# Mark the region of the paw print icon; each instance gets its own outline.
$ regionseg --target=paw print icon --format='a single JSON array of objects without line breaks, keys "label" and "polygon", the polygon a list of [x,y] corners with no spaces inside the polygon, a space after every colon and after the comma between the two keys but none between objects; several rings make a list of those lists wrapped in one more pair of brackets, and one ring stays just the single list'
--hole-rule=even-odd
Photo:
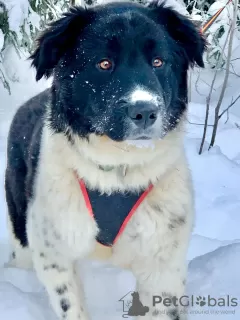
[{"label": "paw print icon", "polygon": [[205,305],[206,305],[206,298],[201,296],[197,296],[199,297],[196,297],[196,304],[202,307]]}]

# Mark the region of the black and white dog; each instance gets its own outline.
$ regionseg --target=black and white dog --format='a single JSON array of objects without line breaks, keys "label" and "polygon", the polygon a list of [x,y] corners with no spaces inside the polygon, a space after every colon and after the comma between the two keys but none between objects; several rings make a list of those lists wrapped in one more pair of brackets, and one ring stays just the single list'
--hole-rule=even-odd
[{"label": "black and white dog", "polygon": [[187,103],[187,69],[195,64],[203,68],[204,39],[191,21],[165,5],[154,3],[146,6],[125,2],[117,2],[87,9],[74,7],[60,19],[49,26],[39,39],[37,48],[31,57],[37,72],[36,79],[53,76],[51,88],[34,97],[18,109],[10,129],[8,144],[8,158],[5,183],[12,243],[12,254],[9,265],[20,267],[30,267],[32,262],[40,280],[46,288],[52,305],[59,319],[73,320],[88,319],[82,296],[82,290],[77,280],[75,266],[77,260],[90,256],[106,258],[115,265],[128,266],[136,276],[141,302],[151,310],[145,315],[145,319],[178,320],[185,318],[178,306],[152,305],[152,295],[181,297],[184,293],[186,270],[186,254],[194,216],[192,186],[183,146],[184,121]]}]

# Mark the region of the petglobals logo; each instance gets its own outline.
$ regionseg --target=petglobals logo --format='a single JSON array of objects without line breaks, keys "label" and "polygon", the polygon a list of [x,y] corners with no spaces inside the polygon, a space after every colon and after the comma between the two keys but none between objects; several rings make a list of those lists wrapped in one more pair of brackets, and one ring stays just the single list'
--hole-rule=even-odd
[{"label": "petglobals logo", "polygon": [[160,295],[156,295],[152,297],[152,301],[149,301],[149,305],[146,305],[141,301],[139,293],[135,291],[131,291],[126,294],[118,301],[122,303],[122,317],[125,318],[136,316],[144,316],[149,313],[151,309],[162,313],[163,314],[170,312],[177,309],[180,314],[199,314],[230,315],[228,314],[234,315],[236,311],[236,307],[240,305],[238,298],[228,295],[219,297],[215,297],[210,295],[201,296],[203,295],[196,295],[198,296],[190,295],[191,296],[186,295],[179,297],[168,295],[165,292],[162,296]]},{"label": "petglobals logo", "polygon": [[155,306],[159,304],[161,304],[166,307],[170,307],[172,306],[179,307],[177,306],[188,307],[192,307],[196,306],[205,307],[203,306],[212,307],[237,307],[239,304],[238,298],[227,295],[223,297],[214,297],[210,295],[204,296],[195,296],[193,295],[189,296],[185,295],[178,298],[179,297],[173,296],[169,297],[153,296],[153,306]]}]

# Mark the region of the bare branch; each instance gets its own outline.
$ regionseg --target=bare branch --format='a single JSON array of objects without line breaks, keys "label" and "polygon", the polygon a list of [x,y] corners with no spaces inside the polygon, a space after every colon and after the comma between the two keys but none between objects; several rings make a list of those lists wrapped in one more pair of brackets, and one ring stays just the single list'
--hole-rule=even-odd
[{"label": "bare branch", "polygon": [[188,82],[188,101],[191,102],[192,94],[192,85],[191,87],[192,81],[192,73],[190,69],[189,73]]},{"label": "bare branch", "polygon": [[240,93],[235,100],[231,102],[229,106],[224,110],[222,112],[218,117],[219,120],[225,113],[229,111],[229,110],[237,101],[240,97]]},{"label": "bare branch", "polygon": [[[231,64],[233,71],[229,71],[229,73],[235,75],[236,77],[240,77],[240,75],[236,73],[233,67],[233,66],[232,62]],[[222,67],[221,70],[217,70],[219,71],[223,71],[222,70],[226,71],[226,68]],[[205,63],[210,65],[210,63],[209,62],[205,62]],[[210,86],[210,85],[205,82],[206,84]],[[202,78],[201,80],[203,82],[204,82]],[[237,57],[236,61],[238,59]],[[216,65],[215,69],[217,67]],[[230,60],[233,61],[235,60]]]},{"label": "bare branch", "polygon": [[[234,68],[234,66],[232,62],[230,60],[230,64],[233,71],[232,73],[239,77],[240,75],[237,74]],[[229,70],[229,72],[230,72],[230,71]]]},{"label": "bare branch", "polygon": [[[188,123],[192,125],[196,125],[203,126],[206,124],[204,123],[200,123],[190,122],[188,119],[187,121]],[[213,127],[213,125],[209,124],[206,126]]]},{"label": "bare branch", "polygon": [[235,29],[235,26],[237,18],[237,12],[238,0],[234,0],[234,6],[233,17],[231,26],[230,31],[229,41],[227,58],[226,65],[226,71],[222,88],[219,99],[217,105],[215,109],[215,120],[212,135],[211,141],[209,146],[209,150],[213,146],[215,141],[217,130],[219,118],[219,112],[222,102],[226,89],[229,75],[229,71],[230,67],[232,50],[234,33]]},{"label": "bare branch", "polygon": [[222,49],[221,54],[217,62],[216,69],[212,82],[210,89],[210,91],[208,96],[206,99],[206,111],[205,118],[204,129],[201,143],[199,151],[199,153],[201,156],[206,136],[208,124],[208,120],[210,107],[210,104],[212,93],[214,89],[214,85],[216,80],[217,74],[219,70],[218,69],[223,57],[225,48],[227,44],[230,33],[231,27],[228,31],[227,38],[226,36],[225,42]]},{"label": "bare branch", "polygon": [[[198,88],[198,84],[200,77],[200,73],[198,70],[198,74],[197,79],[195,83],[195,89],[198,94],[202,96],[204,96],[204,94],[201,94]],[[202,78],[201,81],[203,81]]]}]

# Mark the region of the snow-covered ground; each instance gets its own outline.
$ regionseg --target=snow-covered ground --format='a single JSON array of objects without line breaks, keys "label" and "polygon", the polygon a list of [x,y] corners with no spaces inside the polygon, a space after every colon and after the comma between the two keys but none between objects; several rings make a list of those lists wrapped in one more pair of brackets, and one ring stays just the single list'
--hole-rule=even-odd
[{"label": "snow-covered ground", "polygon": [[[231,307],[222,304],[218,306],[199,306],[195,305],[189,310],[190,320],[205,319],[239,319],[240,313],[240,196],[239,190],[240,182],[240,131],[234,123],[240,124],[240,120],[237,116],[240,112],[240,99],[234,108],[234,114],[230,114],[229,121],[224,125],[225,118],[221,119],[217,138],[216,145],[210,152],[207,151],[208,143],[205,144],[205,151],[200,157],[198,153],[203,126],[194,124],[188,124],[186,132],[186,149],[194,181],[196,204],[196,223],[188,255],[189,262],[188,295],[200,296],[208,298],[208,294],[212,299],[211,304],[222,297],[238,298],[237,306]],[[35,275],[33,271],[28,271],[8,268],[4,270],[3,265],[7,258],[8,250],[8,236],[6,226],[6,207],[4,197],[3,178],[6,161],[6,138],[10,120],[18,105],[49,84],[43,82],[36,84],[33,78],[33,72],[28,70],[27,62],[12,64],[9,72],[17,74],[19,82],[12,83],[12,97],[0,86],[0,248],[0,319],[15,320],[55,320],[56,318],[51,309],[45,292]],[[122,303],[118,300],[135,287],[135,279],[130,272],[118,269],[96,262],[86,262],[82,267],[87,302],[93,319],[107,320],[121,319],[123,312]],[[204,120],[205,108],[204,99],[195,92],[192,96],[192,102],[189,108],[189,122],[201,124]],[[230,85],[228,89],[234,92],[233,87],[239,88],[239,82]],[[209,127],[206,141],[210,141],[211,126]],[[210,118],[210,124],[213,119],[213,111]],[[214,93],[217,99],[217,89]],[[200,81],[199,86],[204,89]],[[229,103],[225,100],[225,107]]]}]

